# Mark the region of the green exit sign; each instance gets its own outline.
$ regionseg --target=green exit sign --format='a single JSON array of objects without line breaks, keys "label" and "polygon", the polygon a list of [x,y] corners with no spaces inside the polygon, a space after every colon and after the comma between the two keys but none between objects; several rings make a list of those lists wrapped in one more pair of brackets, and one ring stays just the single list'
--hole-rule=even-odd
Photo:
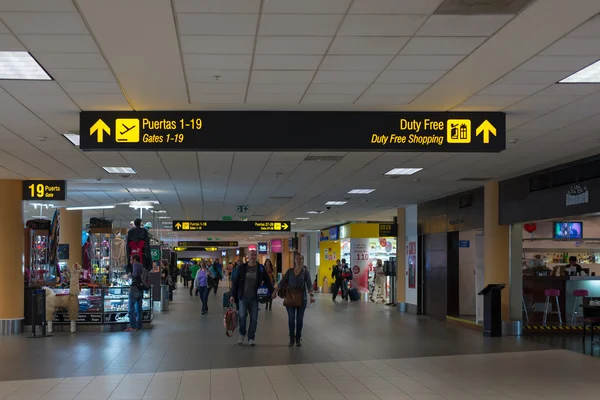
[{"label": "green exit sign", "polygon": [[222,216],[222,220],[225,221],[231,221],[233,220],[232,216]]}]

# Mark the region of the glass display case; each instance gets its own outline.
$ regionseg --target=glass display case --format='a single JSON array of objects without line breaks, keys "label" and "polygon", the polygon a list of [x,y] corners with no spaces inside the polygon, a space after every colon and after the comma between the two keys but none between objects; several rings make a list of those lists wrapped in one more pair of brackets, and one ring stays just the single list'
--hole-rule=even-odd
[{"label": "glass display case", "polygon": [[111,257],[111,249],[113,237],[112,233],[95,233],[93,231],[90,235],[91,243],[91,263],[92,271],[91,281],[96,284],[106,286],[108,283],[110,271]]},{"label": "glass display case", "polygon": [[[78,324],[124,324],[129,322],[129,286],[121,287],[106,287],[82,288],[79,297],[79,313]],[[148,323],[152,321],[153,317],[153,303],[150,299],[151,293],[151,289],[144,292],[142,304],[143,318],[143,322]],[[61,325],[69,323],[68,312],[66,309],[59,309],[54,315],[53,323]],[[58,295],[68,295],[70,289],[66,288],[57,288],[52,290]]]}]

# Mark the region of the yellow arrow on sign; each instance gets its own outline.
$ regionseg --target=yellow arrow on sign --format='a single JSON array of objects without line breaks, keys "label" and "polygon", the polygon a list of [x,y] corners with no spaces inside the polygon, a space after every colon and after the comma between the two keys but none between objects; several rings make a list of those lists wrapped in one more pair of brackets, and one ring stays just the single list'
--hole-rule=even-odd
[{"label": "yellow arrow on sign", "polygon": [[96,131],[97,135],[97,142],[102,144],[103,140],[103,135],[105,131],[109,136],[110,134],[110,127],[101,119],[99,119],[90,129],[90,135],[93,135]]},{"label": "yellow arrow on sign", "polygon": [[490,135],[491,134],[495,136],[497,135],[496,128],[487,120],[486,120],[477,128],[476,133],[477,137],[478,136],[483,133],[483,142],[484,144],[488,144]]},{"label": "yellow arrow on sign", "polygon": [[180,229],[181,228],[181,224],[180,223],[176,223],[175,226],[176,229]]},{"label": "yellow arrow on sign", "polygon": [[287,230],[289,226],[288,224],[284,223],[282,223],[282,230]]}]

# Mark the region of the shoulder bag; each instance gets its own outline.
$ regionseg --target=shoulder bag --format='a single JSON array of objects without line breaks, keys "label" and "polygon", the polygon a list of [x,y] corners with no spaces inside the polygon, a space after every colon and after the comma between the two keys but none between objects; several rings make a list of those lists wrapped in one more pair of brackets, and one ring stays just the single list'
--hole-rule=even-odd
[{"label": "shoulder bag", "polygon": [[[303,283],[302,287],[298,288],[298,287],[288,287],[285,296],[283,304],[285,307],[292,308],[301,308],[303,303],[303,299],[305,288],[305,284]],[[294,272],[291,268],[289,273],[291,274]],[[300,275],[305,275],[306,271]]]}]

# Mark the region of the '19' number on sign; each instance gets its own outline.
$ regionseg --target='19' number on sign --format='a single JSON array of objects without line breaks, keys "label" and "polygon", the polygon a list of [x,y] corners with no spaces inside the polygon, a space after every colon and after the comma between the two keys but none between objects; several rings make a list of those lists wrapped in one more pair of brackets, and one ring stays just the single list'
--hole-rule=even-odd
[{"label": "'19' number on sign", "polygon": [[43,198],[44,196],[44,186],[43,184],[39,184],[35,185],[36,184],[31,184],[28,188],[30,189],[31,193],[31,197]]},{"label": "'19' number on sign", "polygon": [[369,259],[369,255],[368,253],[366,254],[357,254],[357,261],[368,261]]}]

